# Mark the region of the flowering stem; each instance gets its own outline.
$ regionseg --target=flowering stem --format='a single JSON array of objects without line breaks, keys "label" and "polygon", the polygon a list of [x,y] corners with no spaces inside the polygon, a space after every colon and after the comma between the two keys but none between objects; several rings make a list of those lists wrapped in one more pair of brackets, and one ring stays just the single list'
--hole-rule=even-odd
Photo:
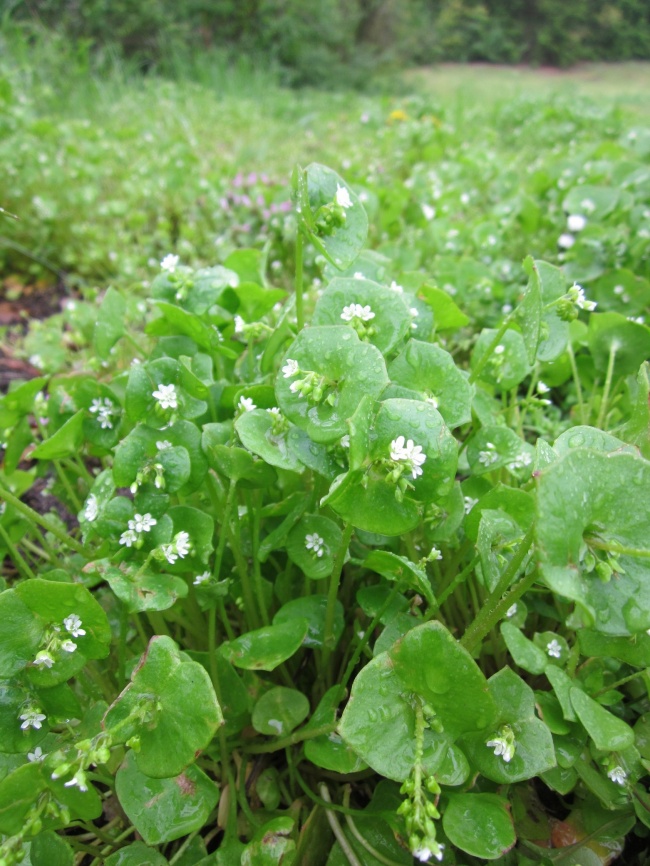
[{"label": "flowering stem", "polygon": [[298,330],[302,330],[304,326],[304,308],[303,285],[303,248],[304,240],[299,227],[296,235],[295,260],[295,265],[296,269],[295,282],[296,316]]},{"label": "flowering stem", "polygon": [[[336,816],[330,809],[326,809],[326,816],[331,829],[340,847],[350,866],[362,866],[342,828]],[[319,791],[322,798],[326,803],[331,805],[331,800],[328,788],[324,782],[319,785]]]},{"label": "flowering stem", "polygon": [[585,425],[587,422],[581,383],[576,363],[575,356],[571,340],[569,340],[567,347],[576,393],[580,414],[581,425]]},{"label": "flowering stem", "polygon": [[474,383],[479,377],[484,368],[493,355],[494,351],[499,344],[503,336],[508,329],[511,321],[511,314],[505,318],[490,344],[485,352],[478,361],[470,375],[468,380],[470,384]]},{"label": "flowering stem", "polygon": [[346,524],[341,544],[334,561],[329,585],[324,629],[323,648],[321,663],[321,677],[325,677],[328,684],[330,679],[329,665],[332,652],[336,643],[334,631],[334,623],[338,590],[345,556],[354,530],[351,524]]},{"label": "flowering stem", "polygon": [[477,555],[451,582],[440,595],[437,599],[436,603],[431,607],[427,613],[427,619],[431,618],[436,611],[444,604],[451,594],[455,591],[457,587],[461,585],[473,571],[481,557]]},{"label": "flowering stem", "polygon": [[52,524],[44,517],[11,493],[0,483],[0,497],[21,513],[53,535],[64,544],[87,559],[93,558],[81,544],[63,530]]},{"label": "flowering stem", "polygon": [[10,537],[2,525],[0,523],[0,537],[6,546],[10,556],[18,569],[25,578],[35,578],[36,576],[26,561],[13,543]]},{"label": "flowering stem", "polygon": [[[501,618],[512,602],[515,590],[504,597],[503,593],[507,590],[516,576],[524,561],[533,542],[535,527],[533,523],[520,543],[511,561],[480,611],[465,632],[460,642],[462,646],[470,652],[474,650]],[[534,581],[537,575],[533,573],[530,578],[520,582],[516,589],[518,598]]]},{"label": "flowering stem", "polygon": [[619,347],[617,341],[612,341],[610,348],[606,378],[598,418],[595,426],[602,429],[605,422],[614,369],[614,364],[617,351]]}]

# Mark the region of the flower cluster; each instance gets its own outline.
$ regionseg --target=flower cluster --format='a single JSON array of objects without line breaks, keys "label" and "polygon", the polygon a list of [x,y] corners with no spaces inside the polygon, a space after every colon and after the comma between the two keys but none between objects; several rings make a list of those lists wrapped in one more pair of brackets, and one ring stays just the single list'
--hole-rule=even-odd
[{"label": "flower cluster", "polygon": [[[313,371],[307,371],[301,370],[296,360],[288,358],[282,369],[283,377],[288,379],[300,374],[304,377],[293,381],[290,386],[290,391],[297,394],[301,397],[306,397],[313,402],[317,403],[322,401],[328,388],[334,388],[336,383]],[[334,390],[325,398],[325,402],[332,406],[336,403],[336,396]]]},{"label": "flower cluster", "polygon": [[189,533],[185,531],[180,531],[175,536],[172,543],[162,545],[158,550],[154,551],[154,556],[159,559],[165,559],[169,564],[173,564],[179,559],[185,558],[191,551],[191,541]]},{"label": "flower cluster", "polygon": [[143,534],[148,532],[158,523],[149,512],[143,515],[136,513],[133,519],[128,521],[128,529],[120,535],[119,544],[129,548],[133,546],[139,548],[143,542]]},{"label": "flower cluster", "polygon": [[565,321],[572,321],[577,317],[580,310],[591,312],[595,310],[598,302],[590,301],[586,298],[584,290],[579,284],[574,283],[565,295],[558,299],[556,305],[558,316]]},{"label": "flower cluster", "polygon": [[324,539],[316,533],[311,534],[306,534],[305,539],[305,546],[307,550],[312,552],[312,554],[319,558],[323,556],[326,550]]},{"label": "flower cluster", "polygon": [[491,466],[499,460],[499,456],[496,450],[496,446],[491,442],[487,442],[484,450],[479,451],[478,456],[478,462],[486,468]]},{"label": "flower cluster", "polygon": [[422,446],[416,445],[412,439],[406,440],[404,436],[399,436],[390,443],[390,460],[396,463],[402,464],[407,471],[411,473],[411,477],[415,479],[424,473],[421,466],[426,462],[426,456],[423,452]]},{"label": "flower cluster", "polygon": [[97,421],[99,422],[101,429],[113,429],[113,416],[119,414],[119,409],[117,409],[111,400],[107,398],[97,398],[92,400],[89,410],[92,414],[97,414]]},{"label": "flower cluster", "polygon": [[175,385],[171,384],[167,385],[163,384],[159,384],[158,389],[152,392],[152,395],[162,410],[173,409],[178,409],[178,397]]},{"label": "flower cluster", "polygon": [[376,317],[369,304],[364,306],[357,303],[353,303],[344,307],[340,317],[343,321],[350,322],[357,318],[364,322],[369,321]]},{"label": "flower cluster", "polygon": [[509,763],[512,759],[515,753],[516,747],[514,733],[509,725],[504,725],[499,731],[497,736],[487,741],[486,746],[494,750],[495,756],[502,758],[505,763]]},{"label": "flower cluster", "polygon": [[43,634],[42,647],[37,653],[32,663],[36,668],[51,668],[55,663],[60,652],[71,653],[76,651],[77,645],[71,638],[78,638],[83,636],[87,633],[82,627],[82,620],[76,613],[72,613],[63,619],[62,625],[54,625]]}]

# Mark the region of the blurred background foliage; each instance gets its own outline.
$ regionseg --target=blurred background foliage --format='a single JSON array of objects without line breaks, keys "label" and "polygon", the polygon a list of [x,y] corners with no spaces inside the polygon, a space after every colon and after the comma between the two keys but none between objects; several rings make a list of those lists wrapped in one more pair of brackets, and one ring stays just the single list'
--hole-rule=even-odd
[{"label": "blurred background foliage", "polygon": [[112,52],[137,63],[142,70],[177,75],[180,67],[191,72],[194,55],[212,49],[250,58],[256,63],[277,70],[284,84],[333,87],[361,85],[368,80],[368,71],[447,61],[569,66],[581,61],[614,61],[650,58],[650,3],[646,0],[388,0],[182,0],[34,0],[0,0],[3,25],[55,28],[96,58]]}]

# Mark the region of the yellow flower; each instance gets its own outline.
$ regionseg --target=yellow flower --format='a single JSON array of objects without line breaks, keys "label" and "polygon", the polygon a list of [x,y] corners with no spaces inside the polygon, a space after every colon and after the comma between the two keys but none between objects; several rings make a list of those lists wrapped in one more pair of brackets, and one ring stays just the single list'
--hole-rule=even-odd
[{"label": "yellow flower", "polygon": [[402,122],[407,120],[408,116],[403,109],[394,109],[390,114],[388,118],[388,122],[392,124],[399,121]]}]

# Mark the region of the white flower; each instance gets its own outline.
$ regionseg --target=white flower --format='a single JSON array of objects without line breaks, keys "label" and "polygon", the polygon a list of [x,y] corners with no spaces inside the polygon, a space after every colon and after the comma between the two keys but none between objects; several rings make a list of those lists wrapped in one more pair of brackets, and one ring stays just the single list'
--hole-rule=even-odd
[{"label": "white flower", "polygon": [[567,226],[570,232],[579,232],[584,229],[587,223],[587,219],[583,215],[579,214],[573,214],[568,216],[567,222]]},{"label": "white flower", "polygon": [[179,255],[169,254],[163,258],[163,259],[160,263],[160,267],[165,271],[172,273],[174,272],[179,262]]},{"label": "white flower", "polygon": [[242,317],[238,315],[235,315],[234,320],[234,333],[243,333],[245,328],[245,323]]},{"label": "white flower", "polygon": [[370,305],[361,306],[363,305],[353,303],[344,307],[340,317],[343,321],[350,322],[353,318],[358,318],[364,321],[369,321],[375,317],[375,313],[371,309]]},{"label": "white flower", "polygon": [[518,606],[517,608],[517,603],[515,603],[510,606],[506,612],[506,617],[510,618],[514,616],[517,612]]},{"label": "white flower", "polygon": [[592,214],[596,208],[595,203],[591,199],[587,198],[581,201],[580,204],[581,208],[588,214]]},{"label": "white flower", "polygon": [[299,366],[297,361],[292,359],[288,359],[285,365],[282,369],[282,371],[284,378],[290,378],[298,374],[299,370]]},{"label": "white flower", "polygon": [[33,752],[28,752],[27,757],[29,762],[42,762],[48,755],[44,754],[40,746],[36,746]]},{"label": "white flower", "polygon": [[350,446],[350,434],[346,434],[340,438],[340,446],[343,448],[349,448]]},{"label": "white flower", "polygon": [[564,249],[568,249],[574,245],[575,239],[573,235],[568,233],[564,233],[559,236],[557,243],[560,247]]},{"label": "white flower", "polygon": [[75,638],[86,634],[85,630],[81,628],[82,622],[79,616],[73,613],[63,619],[63,624],[67,631]]},{"label": "white flower", "polygon": [[413,480],[424,473],[420,467],[426,462],[426,454],[422,453],[422,446],[416,445],[412,439],[405,442],[405,436],[400,436],[391,442],[390,449],[390,459],[398,462],[402,462],[406,463],[412,474]]},{"label": "white flower", "polygon": [[64,783],[64,787],[70,787],[75,786],[79,787],[80,791],[83,792],[89,791],[88,790],[85,773],[80,769],[70,780]]},{"label": "white flower", "polygon": [[360,271],[354,273],[353,276],[354,279],[365,279],[365,275],[361,272]]},{"label": "white flower", "polygon": [[131,529],[129,529],[123,532],[119,540],[119,544],[124,545],[129,548],[138,541],[138,537],[136,532]]},{"label": "white flower", "polygon": [[341,187],[338,183],[337,188],[335,199],[337,204],[341,207],[345,209],[351,208],[353,204],[348,191],[346,187]]},{"label": "white flower", "polygon": [[42,722],[46,720],[46,716],[35,709],[30,709],[18,717],[22,720],[21,729],[25,730],[31,727],[37,730],[42,727]]},{"label": "white flower", "polygon": [[499,456],[493,443],[489,442],[485,444],[487,449],[479,451],[478,458],[478,462],[482,464],[483,466],[488,467],[498,461]]},{"label": "white flower", "polygon": [[168,563],[173,564],[177,561],[178,555],[174,552],[174,548],[172,544],[163,544],[160,549]]},{"label": "white flower", "polygon": [[433,220],[436,214],[435,208],[430,205],[425,203],[421,205],[422,212],[426,220],[429,221]]},{"label": "white flower", "polygon": [[61,648],[66,652],[72,653],[77,650],[77,646],[72,640],[67,639],[61,642]]},{"label": "white flower", "polygon": [[166,409],[170,408],[175,409],[178,407],[178,399],[175,386],[174,384],[164,385],[166,384],[159,384],[158,389],[151,394],[158,402],[162,409]]},{"label": "white flower", "polygon": [[160,440],[156,442],[156,447],[158,451],[166,450],[172,447],[172,443],[167,440]]},{"label": "white flower", "polygon": [[290,388],[291,393],[295,393],[301,390],[302,386],[302,385],[301,381],[296,381],[291,383]]},{"label": "white flower", "polygon": [[493,748],[495,756],[503,758],[504,762],[509,763],[514,755],[515,751],[514,737],[500,736],[486,742],[486,746],[489,748]]},{"label": "white flower", "polygon": [[607,774],[609,779],[616,784],[620,785],[624,785],[627,779],[627,774],[621,766],[616,766],[609,770]]},{"label": "white flower", "polygon": [[322,557],[324,552],[324,539],[316,533],[305,535],[305,546],[307,550],[311,550],[318,558]]},{"label": "white flower", "polygon": [[505,351],[505,346],[502,344],[500,344],[495,347],[494,352],[495,355],[502,355]]},{"label": "white flower", "polygon": [[430,396],[430,397],[425,398],[425,402],[432,406],[434,409],[438,409],[439,405],[439,403],[438,399],[434,396]]},{"label": "white flower", "polygon": [[188,555],[191,549],[190,535],[185,531],[181,531],[175,536],[174,543],[176,551],[181,558],[183,558]]},{"label": "white flower", "polygon": [[96,398],[92,400],[89,410],[92,414],[98,413],[102,410],[103,406],[102,400],[100,398]]},{"label": "white flower", "polygon": [[90,522],[94,521],[98,515],[98,502],[96,496],[93,494],[91,494],[86,501],[84,511],[84,519]]},{"label": "white flower", "polygon": [[390,289],[400,294],[404,292],[404,290],[402,286],[398,284],[393,280],[390,286]]},{"label": "white flower", "polygon": [[144,532],[149,532],[153,526],[157,525],[157,520],[153,518],[151,514],[147,513],[143,515],[136,513],[133,520],[129,520],[128,525],[129,529],[139,533]]},{"label": "white flower", "polygon": [[41,651],[37,653],[37,654],[33,662],[34,665],[40,668],[41,667],[51,668],[55,661],[49,653],[45,651]]},{"label": "white flower", "polygon": [[469,514],[473,507],[478,503],[478,499],[475,499],[469,496],[464,496],[464,508],[465,514]]},{"label": "white flower", "polygon": [[588,301],[585,296],[584,289],[579,284],[575,283],[569,290],[568,295],[578,308],[588,311],[592,311],[595,310],[598,302]]},{"label": "white flower", "polygon": [[252,398],[244,397],[242,396],[239,401],[237,407],[238,411],[243,412],[247,412],[255,410],[257,408]]},{"label": "white flower", "polygon": [[[419,311],[414,307],[410,307],[409,311],[412,317],[415,318],[419,316]],[[417,330],[418,327],[416,323],[412,321],[410,326],[412,330]]]},{"label": "white flower", "polygon": [[537,384],[537,389],[538,393],[543,394],[549,393],[551,389],[544,382],[540,380]]},{"label": "white flower", "polygon": [[208,571],[206,571],[201,574],[196,576],[193,582],[194,585],[197,586],[201,585],[207,581],[211,578],[211,573]]},{"label": "white flower", "polygon": [[271,407],[266,410],[268,413],[277,418],[280,418],[282,414],[280,409],[277,407]]},{"label": "white flower", "polygon": [[547,653],[550,657],[557,658],[561,658],[562,648],[559,642],[555,638],[546,645]]},{"label": "white flower", "polygon": [[430,849],[426,847],[416,849],[412,852],[413,856],[421,862],[428,862],[433,855],[433,853]]},{"label": "white flower", "polygon": [[507,468],[512,471],[515,471],[524,468],[528,466],[532,463],[532,455],[528,452],[523,452],[518,455],[508,464]]},{"label": "white flower", "polygon": [[435,546],[433,546],[428,557],[429,561],[439,561],[443,559],[442,552]]}]

